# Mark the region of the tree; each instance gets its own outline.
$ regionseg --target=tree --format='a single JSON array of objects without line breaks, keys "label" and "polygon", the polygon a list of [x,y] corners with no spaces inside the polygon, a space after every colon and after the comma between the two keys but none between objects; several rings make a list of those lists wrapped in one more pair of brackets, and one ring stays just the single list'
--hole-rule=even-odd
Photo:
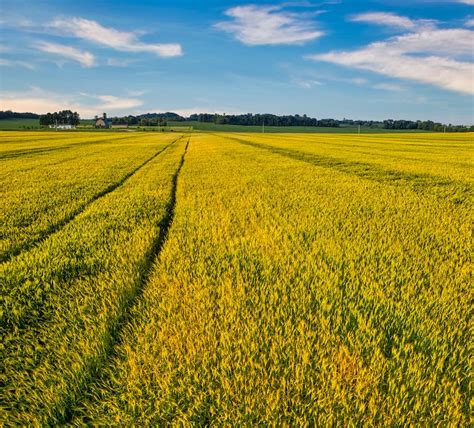
[{"label": "tree", "polygon": [[70,110],[64,110],[59,112],[49,113],[40,116],[40,125],[44,126],[55,125],[70,125],[75,126],[80,123],[80,117],[78,113]]}]

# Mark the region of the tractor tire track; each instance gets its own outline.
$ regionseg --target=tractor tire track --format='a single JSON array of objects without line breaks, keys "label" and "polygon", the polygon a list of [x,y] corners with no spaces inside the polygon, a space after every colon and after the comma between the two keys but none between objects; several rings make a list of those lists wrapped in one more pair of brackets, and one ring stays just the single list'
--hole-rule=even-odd
[{"label": "tractor tire track", "polygon": [[334,170],[384,184],[407,187],[416,192],[422,194],[429,192],[442,199],[447,200],[457,205],[466,203],[470,203],[472,188],[469,184],[455,181],[445,178],[427,174],[417,174],[387,169],[382,168],[376,165],[362,162],[352,162],[332,157],[319,155],[290,149],[285,149],[262,143],[258,143],[240,138],[224,136],[223,138],[237,142],[241,144],[267,151],[296,160],[308,163],[315,166]]},{"label": "tractor tire track", "polygon": [[84,204],[80,206],[60,221],[52,225],[46,229],[35,239],[30,242],[20,245],[9,250],[9,252],[0,256],[0,263],[4,263],[10,260],[24,252],[29,250],[45,241],[49,236],[61,230],[89,207],[94,202],[112,192],[125,183],[129,179],[168,148],[184,137],[179,137],[179,138],[171,142],[124,176],[117,182],[113,183],[94,195]]},{"label": "tractor tire track", "polygon": [[138,280],[134,293],[126,304],[124,310],[117,320],[110,326],[108,335],[111,339],[104,346],[105,350],[104,355],[88,367],[88,373],[81,377],[86,379],[83,385],[69,397],[67,401],[66,409],[63,414],[55,413],[52,420],[62,420],[62,423],[70,424],[75,416],[75,409],[97,381],[103,378],[102,369],[108,366],[113,358],[117,355],[116,351],[116,347],[121,343],[122,333],[127,325],[131,322],[132,318],[133,308],[142,296],[145,288],[151,277],[153,270],[153,266],[158,259],[165,244],[172,224],[175,216],[177,193],[178,179],[183,166],[190,142],[190,136],[187,142],[179,164],[171,180],[172,187],[169,200],[166,206],[164,216],[158,224],[159,232],[145,257],[142,272]]}]

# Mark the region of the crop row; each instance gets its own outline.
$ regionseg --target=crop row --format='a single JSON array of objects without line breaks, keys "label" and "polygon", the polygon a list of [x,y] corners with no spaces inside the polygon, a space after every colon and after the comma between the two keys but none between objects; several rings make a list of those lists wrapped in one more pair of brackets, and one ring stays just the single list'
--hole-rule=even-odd
[{"label": "crop row", "polygon": [[254,135],[249,138],[248,134],[239,134],[238,138],[271,146],[277,149],[301,152],[335,160],[355,162],[411,175],[417,175],[421,174],[463,182],[472,181],[470,172],[474,166],[471,153],[474,147],[471,135],[448,135],[440,137],[435,134],[387,135],[348,135],[343,137],[332,135],[282,135],[276,138],[266,134]]}]

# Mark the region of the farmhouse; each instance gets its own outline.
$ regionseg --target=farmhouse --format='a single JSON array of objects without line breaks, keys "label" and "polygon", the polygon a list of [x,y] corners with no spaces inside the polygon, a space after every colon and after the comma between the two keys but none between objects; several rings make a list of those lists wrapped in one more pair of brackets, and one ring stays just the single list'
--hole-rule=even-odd
[{"label": "farmhouse", "polygon": [[103,117],[101,118],[95,117],[95,128],[101,128],[108,129],[110,126],[106,113],[103,113]]}]

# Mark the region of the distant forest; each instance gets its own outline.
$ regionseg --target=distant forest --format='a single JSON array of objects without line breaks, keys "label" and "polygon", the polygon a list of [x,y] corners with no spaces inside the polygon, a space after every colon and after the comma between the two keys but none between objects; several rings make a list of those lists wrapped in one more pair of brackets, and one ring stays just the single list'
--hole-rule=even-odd
[{"label": "distant forest", "polygon": [[[470,126],[444,124],[428,120],[424,121],[398,120],[370,121],[345,119],[341,120],[331,119],[318,119],[302,115],[285,115],[281,116],[270,114],[252,114],[232,115],[203,113],[193,114],[187,118],[172,112],[164,113],[149,113],[138,115],[119,116],[108,119],[114,124],[123,124],[145,126],[166,126],[168,121],[183,122],[193,121],[210,123],[249,126],[281,126],[290,127],[294,126],[307,127],[329,127],[334,128],[350,126],[359,126],[374,128],[397,130],[419,130],[439,132],[474,132],[474,125]],[[77,124],[80,116],[69,111],[59,112],[54,114],[40,115],[32,113],[20,113],[9,111],[0,111],[0,119],[40,119],[43,125],[52,123],[59,118],[58,123],[66,123]]]},{"label": "distant forest", "polygon": [[33,113],[23,113],[13,112],[9,110],[7,111],[0,111],[0,120],[5,119],[39,119],[40,115]]},{"label": "distant forest", "polygon": [[474,126],[468,127],[460,125],[447,125],[430,121],[389,120],[377,121],[352,120],[348,119],[339,120],[333,119],[319,119],[297,115],[280,116],[269,114],[224,115],[212,114],[193,114],[186,120],[222,124],[242,125],[275,126],[335,127],[350,126],[362,126],[366,127],[399,130],[424,130],[428,131],[441,132],[445,130],[451,132],[461,132],[474,131]]},{"label": "distant forest", "polygon": [[432,121],[389,120],[379,121],[370,121],[345,119],[341,120],[331,119],[318,119],[309,117],[305,115],[287,115],[281,116],[270,114],[257,114],[227,115],[203,113],[199,114],[193,114],[187,118],[181,116],[175,113],[168,112],[166,113],[149,113],[137,116],[130,116],[119,118],[112,118],[112,123],[127,123],[130,125],[159,125],[169,121],[179,121],[183,122],[190,121],[205,122],[209,123],[248,126],[282,126],[289,127],[293,126],[310,127],[327,127],[336,128],[346,126],[359,126],[375,128],[398,130],[419,130],[439,132],[463,132],[474,131],[474,126],[448,125]]},{"label": "distant forest", "polygon": [[167,121],[185,121],[185,118],[175,113],[169,112],[164,113],[148,113],[140,115],[135,116],[131,115],[120,117],[113,117],[109,119],[112,124],[126,124],[131,126],[135,125],[146,126],[166,126]]}]

